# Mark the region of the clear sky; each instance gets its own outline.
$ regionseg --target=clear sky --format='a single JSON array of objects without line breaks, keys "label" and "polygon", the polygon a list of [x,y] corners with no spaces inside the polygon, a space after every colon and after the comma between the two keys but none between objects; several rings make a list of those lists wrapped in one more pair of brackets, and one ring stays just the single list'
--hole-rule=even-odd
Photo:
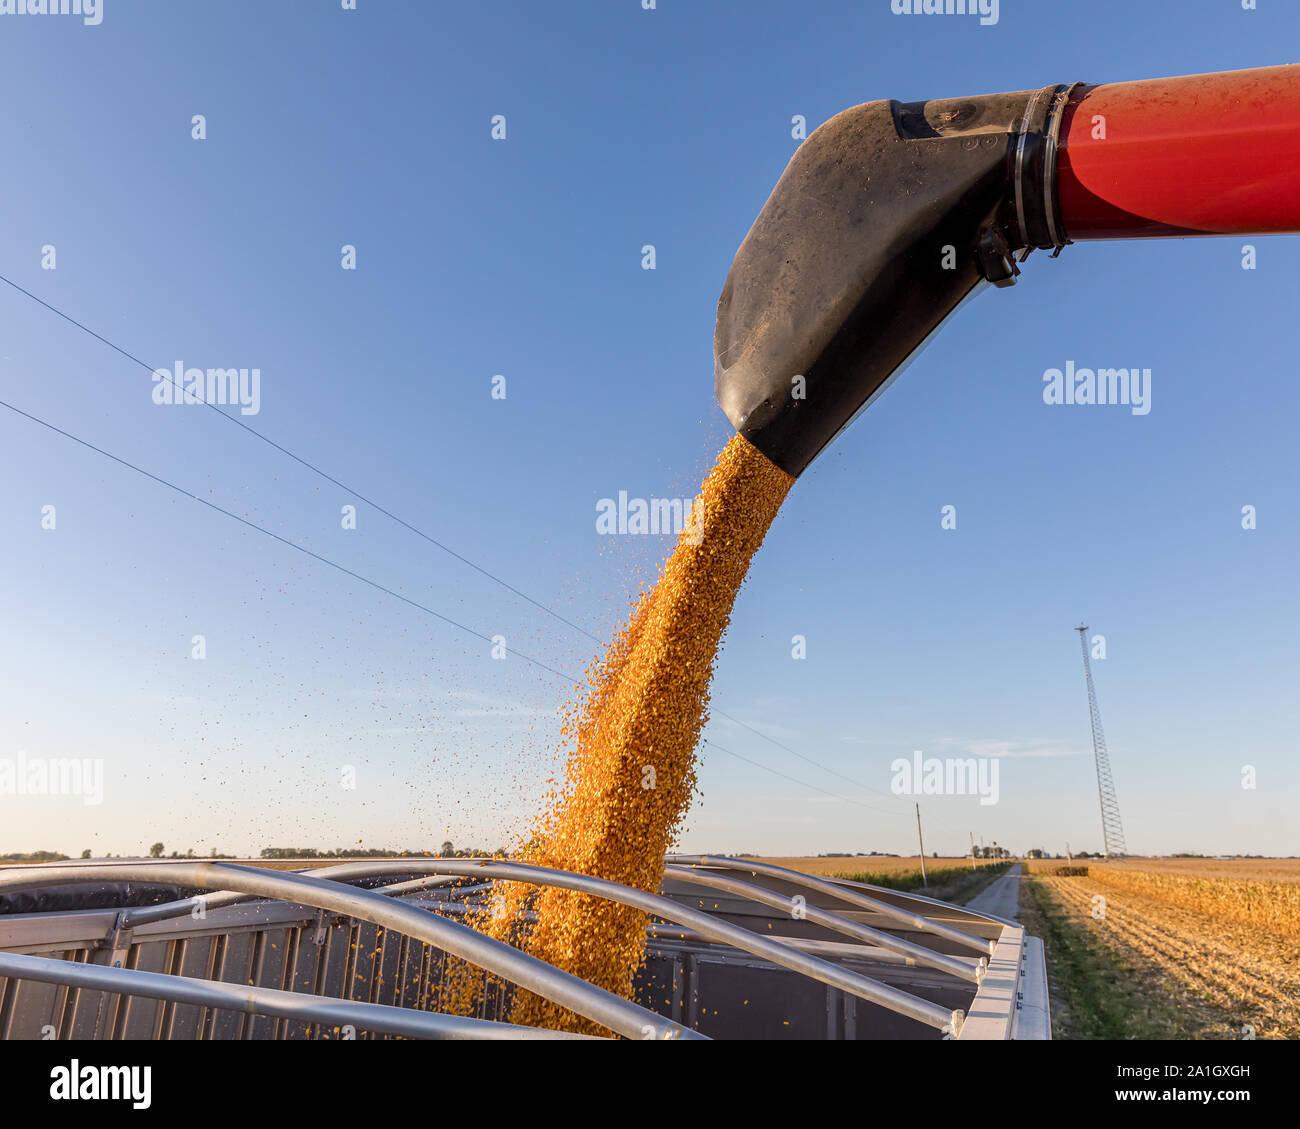
[{"label": "clear sky", "polygon": [[[599,498],[690,496],[731,430],[712,397],[715,305],[734,252],[795,148],[793,116],[813,127],[847,106],[1291,62],[1300,12],[1284,3],[1003,0],[995,26],[964,17],[895,17],[887,0],[658,0],[447,3],[440,0],[185,3],[105,0],[97,27],[70,16],[0,15],[0,126],[7,185],[0,221],[0,273],[151,366],[258,367],[261,411],[240,420],[600,639],[608,638],[671,544],[665,537],[600,537],[594,521]],[[921,795],[927,851],[964,852],[970,834],[1018,849],[1102,846],[1077,624],[1107,639],[1094,669],[1130,851],[1298,854],[1297,564],[1298,239],[1257,238],[1258,269],[1243,271],[1240,238],[1079,245],[1028,261],[1019,286],[983,293],[797,483],[742,591],[714,681],[715,715],[706,746],[684,848],[776,854],[916,849],[912,799],[890,793],[894,758],[999,756],[999,800]],[[557,758],[557,719],[568,686],[516,655],[493,661],[488,644],[3,409],[0,413],[0,761],[88,758],[103,764],[103,797],[0,795],[0,850],[255,852],[265,846],[499,846],[525,831]],[[0,283],[0,398],[247,520],[562,672],[580,674],[598,645],[201,405],[155,405],[150,372]],[[1151,368],[1152,411],[1044,405],[1043,371],[1065,364]]]}]

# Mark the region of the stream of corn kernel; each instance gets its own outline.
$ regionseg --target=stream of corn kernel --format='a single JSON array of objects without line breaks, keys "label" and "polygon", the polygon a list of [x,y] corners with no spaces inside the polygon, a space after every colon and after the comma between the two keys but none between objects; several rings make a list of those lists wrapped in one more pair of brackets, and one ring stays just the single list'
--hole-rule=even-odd
[{"label": "stream of corn kernel", "polygon": [[[523,860],[656,892],[662,877],[663,861],[696,792],[695,752],[707,715],[709,688],[717,650],[749,565],[794,481],[738,435],[729,441],[704,481],[692,520],[680,536],[656,586],[641,596],[624,627],[587,671],[586,683],[567,705],[562,733],[568,753],[563,784],[547,798]],[[477,928],[628,999],[644,957],[647,918],[644,912],[575,892],[500,882],[489,913],[476,922]],[[604,1029],[532,993],[517,991],[509,1018],[511,1022],[587,1033],[606,1033]],[[448,976],[440,1008],[462,1013],[475,1006],[483,975],[462,966]]]}]

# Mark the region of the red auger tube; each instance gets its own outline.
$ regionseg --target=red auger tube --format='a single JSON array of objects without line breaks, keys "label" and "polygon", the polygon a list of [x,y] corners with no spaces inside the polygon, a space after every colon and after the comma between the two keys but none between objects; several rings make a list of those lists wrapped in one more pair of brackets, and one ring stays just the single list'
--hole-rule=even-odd
[{"label": "red auger tube", "polygon": [[1300,233],[1300,64],[1235,71],[1075,87],[1064,112],[1058,161],[1059,201],[1063,223],[1070,240],[1200,235]]}]

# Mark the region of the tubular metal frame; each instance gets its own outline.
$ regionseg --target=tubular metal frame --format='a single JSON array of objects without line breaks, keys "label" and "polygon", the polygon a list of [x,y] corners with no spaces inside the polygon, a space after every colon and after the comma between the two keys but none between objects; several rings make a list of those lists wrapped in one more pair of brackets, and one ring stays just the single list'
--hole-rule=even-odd
[{"label": "tubular metal frame", "polygon": [[160,881],[160,869],[171,880],[198,887],[221,887],[343,913],[428,942],[517,986],[536,992],[619,1034],[636,1039],[700,1038],[700,1034],[457,922],[419,910],[371,891],[359,890],[319,878],[223,863],[167,861],[165,865],[138,863],[51,867],[41,876],[39,867],[0,871],[0,891],[81,882],[89,878],[148,883]]},{"label": "tubular metal frame", "polygon": [[743,871],[772,877],[825,894],[861,908],[868,909],[916,929],[988,955],[995,951],[995,943],[913,913],[876,898],[860,894],[828,880],[755,860],[708,855],[670,855],[665,858],[665,864],[698,867],[712,867],[725,870]]},{"label": "tubular metal frame", "polygon": [[300,993],[114,967],[77,963],[37,956],[0,952],[0,976],[197,1005],[218,1009],[299,1020],[420,1039],[456,1039],[495,1040],[553,1038],[588,1040],[594,1037],[371,1003],[304,995]]},{"label": "tubular metal frame", "polygon": [[[934,951],[823,908],[805,904],[771,890],[717,872],[730,870],[765,875],[833,898],[966,948],[990,954],[997,944],[832,882],[766,863],[704,855],[667,857],[665,878],[720,890],[749,902],[778,909],[854,939],[858,944],[761,935],[672,899],[581,874],[501,860],[421,858],[344,863],[293,873],[222,863],[167,860],[0,868],[0,892],[97,880],[202,886],[214,892],[157,905],[122,909],[115,918],[114,936],[142,925],[262,898],[344,914],[435,946],[517,986],[533,991],[628,1038],[703,1038],[697,1032],[440,915],[472,913],[475,901],[399,902],[394,897],[445,887],[452,897],[483,895],[497,880],[567,889],[637,908],[670,924],[651,923],[649,936],[725,945],[942,1031],[946,1038],[961,1037],[965,1015],[833,963],[833,958],[855,957],[938,970],[968,984],[981,985],[988,962]],[[547,1038],[556,1032],[346,1000],[97,965],[0,952],[0,975],[295,1019],[423,1038]],[[339,883],[393,875],[401,880],[371,891]],[[466,886],[464,878],[487,879]]]},{"label": "tubular metal frame", "polygon": [[818,907],[805,904],[796,908],[791,906],[791,899],[762,887],[692,868],[668,865],[664,874],[692,884],[697,884],[735,894],[758,903],[800,914],[808,920],[862,941],[870,941],[905,956],[908,963],[932,967],[978,984],[986,961],[976,964],[929,950]]}]

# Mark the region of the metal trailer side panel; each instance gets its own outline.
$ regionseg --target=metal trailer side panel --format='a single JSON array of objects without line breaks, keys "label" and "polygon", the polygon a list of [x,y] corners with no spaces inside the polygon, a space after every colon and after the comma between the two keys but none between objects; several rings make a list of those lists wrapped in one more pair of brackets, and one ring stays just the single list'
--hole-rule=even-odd
[{"label": "metal trailer side panel", "polygon": [[361,923],[352,932],[350,941],[351,949],[346,961],[345,980],[341,994],[344,998],[366,1002],[373,1002],[378,970],[378,950],[381,943],[381,928],[370,923]]},{"label": "metal trailer side panel", "polygon": [[[162,1001],[136,996],[125,997],[119,1013],[113,1037],[118,1039],[139,1040],[148,1040],[154,1037]],[[163,940],[136,944],[130,952],[126,967],[148,972],[165,973],[168,968],[169,951],[173,945]]]},{"label": "metal trailer side panel", "polygon": [[[290,929],[273,927],[263,931],[259,963],[256,973],[256,983],[262,986],[283,989]],[[274,1037],[277,1021],[274,1017],[263,1015],[250,1016],[243,1035],[247,1039],[267,1039]]]},{"label": "metal trailer side panel", "polygon": [[401,985],[399,976],[405,939],[402,935],[392,930],[380,930],[379,948],[375,980],[370,994],[371,1002],[393,1005],[397,1003]]}]

